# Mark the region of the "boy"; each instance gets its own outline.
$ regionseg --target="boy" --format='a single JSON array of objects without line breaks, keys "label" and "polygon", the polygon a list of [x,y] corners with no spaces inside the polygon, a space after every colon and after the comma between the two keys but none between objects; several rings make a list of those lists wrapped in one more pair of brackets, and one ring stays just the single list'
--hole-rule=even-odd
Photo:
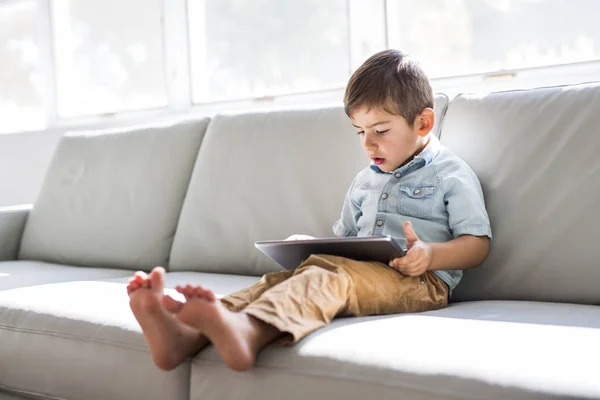
[{"label": "boy", "polygon": [[327,324],[336,316],[357,316],[427,311],[446,307],[450,294],[462,277],[462,270],[479,265],[487,256],[491,231],[479,182],[472,170],[462,161],[441,145],[431,132],[434,122],[432,89],[426,75],[414,61],[399,51],[387,50],[371,56],[351,77],[344,98],[345,110],[356,129],[363,147],[372,164],[357,175],[346,196],[340,219],[333,227],[337,236],[359,236],[388,235],[405,240],[407,254],[387,265],[375,262],[363,262],[326,255],[313,255],[295,270],[267,274],[257,284],[217,301],[213,292],[200,286],[177,287],[187,300],[183,303],[163,294],[163,268],[157,267],[147,277],[142,271],[135,274],[128,287],[131,308],[143,331],[155,363],[162,369],[171,370],[211,342],[232,369],[245,370],[252,367],[260,350],[272,342],[295,343],[307,334]]}]

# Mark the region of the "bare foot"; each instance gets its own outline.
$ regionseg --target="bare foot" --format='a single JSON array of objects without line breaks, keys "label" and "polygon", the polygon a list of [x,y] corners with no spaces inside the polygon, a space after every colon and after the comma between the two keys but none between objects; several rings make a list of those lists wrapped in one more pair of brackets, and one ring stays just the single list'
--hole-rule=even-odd
[{"label": "bare foot", "polygon": [[[216,297],[213,292],[198,285],[194,286],[189,284],[185,286],[177,285],[175,289],[185,297],[186,301],[193,298],[203,298],[209,301],[216,301]],[[163,306],[170,312],[174,314],[179,313],[185,303],[174,299],[168,295],[163,295]]]},{"label": "bare foot", "polygon": [[281,335],[281,332],[272,326],[242,312],[233,312],[224,307],[216,298],[213,292],[198,285],[197,287],[177,288],[187,299],[186,303],[181,305],[176,315],[180,321],[200,331],[209,339],[219,352],[227,365],[235,370],[241,371],[249,369],[254,365],[257,355],[263,347]]},{"label": "bare foot", "polygon": [[160,267],[155,267],[148,277],[144,272],[136,272],[126,289],[130,297],[130,306],[133,313],[141,327],[149,347],[152,358],[156,365],[163,370],[172,370],[187,358],[206,346],[209,342],[198,330],[181,322],[167,309],[163,307],[163,303],[170,303],[163,294],[164,284],[164,269]]}]

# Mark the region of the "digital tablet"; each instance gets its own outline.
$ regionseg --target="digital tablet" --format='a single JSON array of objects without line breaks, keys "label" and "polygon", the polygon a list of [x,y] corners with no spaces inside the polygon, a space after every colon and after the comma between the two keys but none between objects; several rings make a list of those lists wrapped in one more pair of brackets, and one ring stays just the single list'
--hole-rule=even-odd
[{"label": "digital tablet", "polygon": [[255,247],[275,261],[285,269],[292,270],[298,266],[312,254],[326,254],[339,256],[361,261],[378,261],[387,265],[393,259],[404,256],[405,252],[395,239],[389,236],[374,236],[372,237],[351,237],[319,238],[304,240],[282,240],[260,241],[255,242]]}]

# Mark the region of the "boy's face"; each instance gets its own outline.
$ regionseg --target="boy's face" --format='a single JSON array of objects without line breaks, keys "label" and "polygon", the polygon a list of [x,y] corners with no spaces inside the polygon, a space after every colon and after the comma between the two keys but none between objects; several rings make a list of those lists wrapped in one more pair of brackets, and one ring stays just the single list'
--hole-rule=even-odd
[{"label": "boy's face", "polygon": [[363,147],[367,155],[375,165],[385,172],[391,172],[409,161],[427,145],[429,139],[427,135],[433,127],[433,110],[428,108],[424,110],[417,117],[411,126],[402,116],[391,114],[381,108],[374,107],[370,109],[360,108],[351,115],[352,122],[358,132]]}]

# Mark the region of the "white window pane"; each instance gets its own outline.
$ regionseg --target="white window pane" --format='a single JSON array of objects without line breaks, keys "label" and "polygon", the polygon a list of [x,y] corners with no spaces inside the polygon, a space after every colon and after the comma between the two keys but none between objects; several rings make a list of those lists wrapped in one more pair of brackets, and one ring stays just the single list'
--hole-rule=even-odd
[{"label": "white window pane", "polygon": [[161,0],[70,0],[52,1],[54,46],[57,82],[58,113],[62,117],[116,112],[165,106],[167,102],[164,68],[164,56],[162,34],[162,21],[163,5]]},{"label": "white window pane", "polygon": [[11,132],[32,129],[40,129],[44,127],[44,118],[41,88],[41,76],[39,68],[39,53],[36,41],[37,11],[35,1],[8,1],[0,4],[0,132]]},{"label": "white window pane", "polygon": [[350,71],[347,0],[298,0],[294,1],[268,0],[244,1],[240,0],[188,0],[193,99],[195,103],[289,94],[344,87]]},{"label": "white window pane", "polygon": [[597,25],[600,12],[600,1],[594,0],[388,0],[388,35],[390,47],[405,50],[421,61],[432,78],[482,72],[570,63],[600,58],[600,30]]}]

